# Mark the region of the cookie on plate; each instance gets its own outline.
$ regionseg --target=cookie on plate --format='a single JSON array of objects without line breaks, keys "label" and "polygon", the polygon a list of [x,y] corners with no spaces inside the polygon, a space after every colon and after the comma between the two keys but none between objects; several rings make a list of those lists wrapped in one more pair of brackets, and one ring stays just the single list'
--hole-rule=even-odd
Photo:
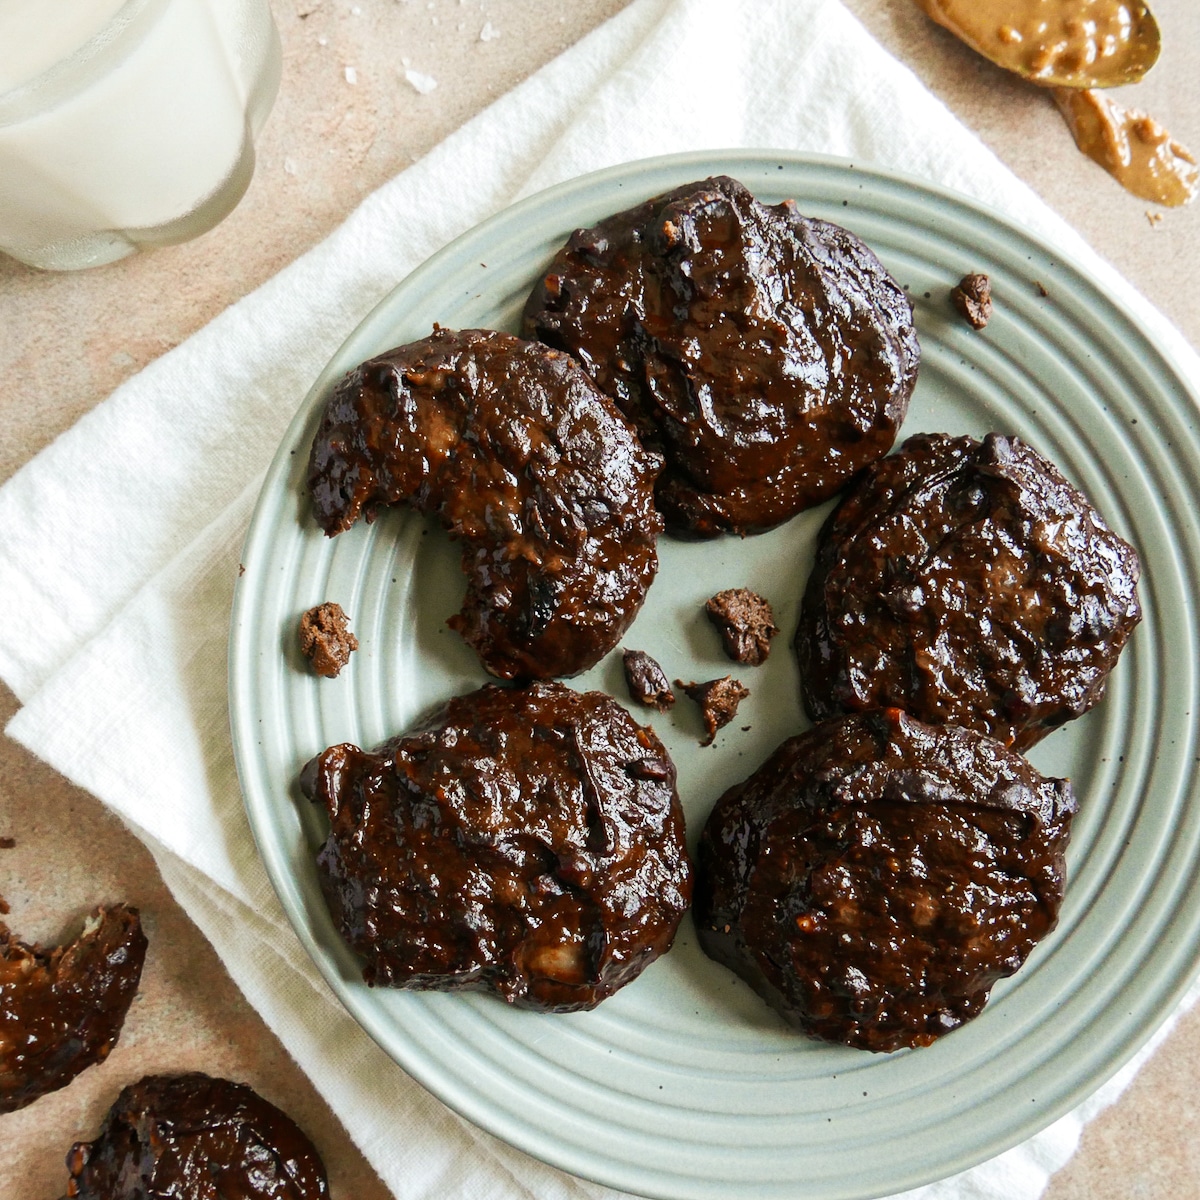
[{"label": "cookie on plate", "polygon": [[308,483],[316,522],[331,536],[344,532],[362,515],[370,520],[381,505],[404,504],[436,516],[461,545],[468,589],[460,612],[449,622],[475,650],[487,672],[504,679],[553,678],[585,671],[616,646],[639,609],[657,569],[656,541],[662,525],[651,495],[661,459],[643,448],[626,419],[569,356],[501,332],[436,330],[431,336],[370,359],[339,381],[325,407],[311,450]]},{"label": "cookie on plate", "polygon": [[926,1045],[980,1013],[996,980],[1014,973],[1056,923],[1066,877],[1063,856],[1076,803],[1068,781],[1043,777],[1019,755],[976,731],[925,725],[896,710],[880,710],[833,719],[783,743],[760,769],[719,799],[702,833],[694,918],[706,953],[745,978],[787,1021],[814,1037],[876,1051]]},{"label": "cookie on plate", "polygon": [[909,299],[867,246],[847,229],[797,213],[794,204],[762,205],[741,183],[723,176],[688,184],[573,234],[539,280],[525,306],[524,332],[575,356],[636,424],[643,441],[667,458],[655,494],[670,531],[700,537],[765,530],[832,495],[860,468],[888,451],[904,416],[917,374],[919,351]]},{"label": "cookie on plate", "polygon": [[1022,750],[1098,703],[1118,656],[1142,616],[1137,593],[1140,564],[1135,549],[1109,528],[1095,508],[1053,465],[1020,439],[992,433],[982,439],[920,433],[860,477],[839,503],[822,530],[796,636],[805,705],[814,721],[847,711],[894,705],[925,721],[976,728]]},{"label": "cookie on plate", "polygon": [[491,685],[449,701],[415,729],[369,753],[347,743],[328,748],[304,769],[301,790],[327,808],[332,829],[317,859],[321,884],[340,934],[365,959],[364,978],[371,984],[423,989],[492,991],[513,1004],[552,1012],[591,1008],[633,979],[670,946],[691,895],[691,874],[673,764],[652,730],[640,726],[610,697],[550,682],[514,689]]}]

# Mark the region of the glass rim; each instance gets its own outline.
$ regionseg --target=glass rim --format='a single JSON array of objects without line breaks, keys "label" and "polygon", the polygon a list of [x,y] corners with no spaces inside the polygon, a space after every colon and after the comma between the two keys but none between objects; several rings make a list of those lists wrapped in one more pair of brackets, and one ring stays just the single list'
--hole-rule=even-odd
[{"label": "glass rim", "polygon": [[36,116],[71,98],[111,70],[139,44],[170,0],[125,0],[105,24],[74,50],[38,74],[0,93],[0,127],[15,124]]}]

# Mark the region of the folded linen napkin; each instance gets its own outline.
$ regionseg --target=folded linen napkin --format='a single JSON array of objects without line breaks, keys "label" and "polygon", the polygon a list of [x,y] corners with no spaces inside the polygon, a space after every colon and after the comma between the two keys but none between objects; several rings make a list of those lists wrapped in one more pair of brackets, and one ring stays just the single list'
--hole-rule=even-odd
[{"label": "folded linen napkin", "polygon": [[[7,729],[10,735],[114,808],[148,843],[170,888],[220,953],[234,979],[305,1069],[397,1197],[573,1197],[613,1194],[536,1162],[460,1121],[397,1068],[340,1008],[292,933],[261,865],[242,809],[229,741],[225,665],[228,617],[241,540],[266,465],[301,397],[345,336],[395,283],[448,240],[525,194],[616,162],[672,151],[767,146],[840,154],[922,176],[991,203],[1086,263],[1105,286],[1157,329],[1183,371],[1200,381],[1200,361],[1184,340],[864,32],[837,0],[636,0],[629,8],[508,94],[371,197],[332,236],[126,384],[0,489],[0,600],[7,616],[0,634],[0,672],[24,705]],[[962,1175],[906,1194],[924,1200],[1033,1200],[1072,1152],[1085,1122],[1119,1094],[1168,1028],[1088,1102],[1023,1145]]]}]

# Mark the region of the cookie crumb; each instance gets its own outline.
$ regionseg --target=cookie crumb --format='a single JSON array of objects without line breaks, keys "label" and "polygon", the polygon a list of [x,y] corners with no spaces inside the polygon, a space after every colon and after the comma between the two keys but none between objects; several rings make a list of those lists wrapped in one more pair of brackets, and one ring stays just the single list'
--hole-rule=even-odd
[{"label": "cookie crumb", "polygon": [[337,602],[326,602],[305,612],[300,619],[299,634],[301,651],[312,660],[312,668],[318,675],[328,678],[336,677],[349,660],[350,653],[358,649],[358,640],[348,629],[348,617]]},{"label": "cookie crumb", "polygon": [[1146,209],[1145,214],[1147,219],[1152,228],[1156,228],[1163,222],[1163,213],[1147,210]]},{"label": "cookie crumb", "polygon": [[966,274],[957,286],[952,289],[950,295],[954,306],[975,330],[981,330],[986,326],[992,315],[993,309],[990,280],[985,273]]},{"label": "cookie crumb", "polygon": [[720,635],[727,655],[734,661],[748,665],[759,665],[768,659],[771,639],[780,631],[773,621],[773,614],[769,602],[757,593],[745,588],[721,590],[706,602],[705,611]]},{"label": "cookie crumb", "polygon": [[622,658],[625,677],[631,698],[646,707],[652,707],[663,713],[673,706],[676,698],[661,667],[648,653],[637,650],[623,650]]},{"label": "cookie crumb", "polygon": [[1049,297],[1049,292],[1040,281],[1034,281],[1034,285],[1039,295],[1044,298]]},{"label": "cookie crumb", "polygon": [[713,744],[717,731],[734,720],[740,702],[750,695],[750,690],[730,675],[721,678],[699,683],[685,683],[677,678],[675,685],[680,688],[695,702],[700,706],[707,737],[700,742],[705,746]]}]

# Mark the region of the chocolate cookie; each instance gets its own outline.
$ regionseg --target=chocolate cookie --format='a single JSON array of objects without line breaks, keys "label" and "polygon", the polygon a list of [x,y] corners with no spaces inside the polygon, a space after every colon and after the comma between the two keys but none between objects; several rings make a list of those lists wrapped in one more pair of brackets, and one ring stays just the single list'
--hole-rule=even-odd
[{"label": "chocolate cookie", "polygon": [[766,207],[735,179],[719,177],[686,185],[573,234],[538,283],[525,306],[524,332],[575,356],[636,424],[644,442],[663,452],[668,463],[657,484],[656,500],[671,530],[707,538],[724,530],[743,534],[767,529],[835,493],[855,471],[889,451],[916,380],[919,352],[909,299],[868,248],[847,229],[797,213],[792,202]]},{"label": "chocolate cookie", "polygon": [[327,403],[311,452],[308,480],[316,521],[331,536],[349,528],[362,513],[370,519],[379,505],[404,503],[438,516],[454,538],[461,539],[468,586],[461,612],[448,622],[475,649],[488,672],[501,678],[546,678],[581,673],[614,647],[635,616],[657,569],[656,540],[662,523],[653,506],[652,487],[662,460],[643,449],[626,419],[568,356],[500,332],[438,330],[428,338],[388,352],[359,366],[340,381]]},{"label": "chocolate cookie", "polygon": [[310,1140],[288,1116],[245,1085],[196,1073],[173,1076],[149,1076],[124,1089],[108,1113],[95,1142],[76,1144],[67,1156],[69,1200],[321,1200],[329,1195],[324,1165]]},{"label": "chocolate cookie", "polygon": [[14,1111],[67,1084],[86,1068],[105,1059],[118,1040],[128,1009],[137,991],[147,947],[137,910],[121,904],[99,909],[89,917],[80,935],[72,943],[49,949],[20,942],[0,921],[0,1113]]},{"label": "chocolate cookie", "polygon": [[1066,721],[1082,715],[1102,698],[1107,677],[1141,615],[1137,594],[1140,565],[1134,549],[1111,530],[1085,497],[1036,451],[1018,439],[989,434],[984,440],[922,433],[863,474],[833,512],[822,531],[796,637],[806,707],[814,721],[847,711],[895,705],[928,722],[961,725],[989,733],[1017,749],[1026,749]]},{"label": "chocolate cookie", "polygon": [[669,947],[691,894],[691,876],[673,764],[652,730],[639,727],[619,704],[600,692],[579,693],[559,683],[540,683],[518,690],[491,685],[448,702],[418,728],[368,753],[350,744],[330,747],[304,768],[303,792],[326,807],[333,827],[317,859],[321,883],[340,934],[365,960],[366,982],[407,988],[491,990],[513,1004],[555,1012],[591,1008],[628,982]]},{"label": "chocolate cookie", "polygon": [[1056,923],[1064,885],[1063,856],[1076,803],[1069,782],[1041,777],[1022,757],[983,735],[959,728],[927,726],[895,710],[880,710],[829,721],[785,742],[755,774],[720,798],[706,825],[700,845],[695,919],[705,952],[746,979],[787,1021],[813,1036],[879,1052],[927,1044],[980,1013],[996,980],[1015,972]]}]

